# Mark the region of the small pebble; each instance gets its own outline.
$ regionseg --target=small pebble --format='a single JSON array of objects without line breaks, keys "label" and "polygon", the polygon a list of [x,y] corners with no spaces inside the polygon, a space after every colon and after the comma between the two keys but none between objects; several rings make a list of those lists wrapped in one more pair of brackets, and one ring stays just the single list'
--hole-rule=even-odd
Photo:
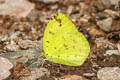
[{"label": "small pebble", "polygon": [[95,73],[85,73],[82,75],[89,77],[95,76]]}]

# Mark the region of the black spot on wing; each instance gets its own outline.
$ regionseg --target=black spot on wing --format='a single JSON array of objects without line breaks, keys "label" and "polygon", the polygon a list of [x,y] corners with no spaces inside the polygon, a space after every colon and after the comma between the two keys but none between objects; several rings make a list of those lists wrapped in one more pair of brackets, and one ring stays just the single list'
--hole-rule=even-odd
[{"label": "black spot on wing", "polygon": [[49,34],[54,35],[54,33],[50,31],[49,30]]},{"label": "black spot on wing", "polygon": [[57,22],[60,23],[63,21],[60,19],[56,19]]},{"label": "black spot on wing", "polygon": [[67,51],[68,49],[68,45],[64,44],[62,45],[64,46]]},{"label": "black spot on wing", "polygon": [[56,47],[53,48],[56,49]]},{"label": "black spot on wing", "polygon": [[60,28],[62,25],[63,24],[59,24]]},{"label": "black spot on wing", "polygon": [[68,47],[65,43],[64,46],[64,47]]},{"label": "black spot on wing", "polygon": [[51,42],[47,41],[45,42],[49,43]]},{"label": "black spot on wing", "polygon": [[62,26],[61,19],[56,19],[57,23],[58,21],[60,28]]},{"label": "black spot on wing", "polygon": [[60,27],[62,26],[62,22],[61,24],[62,20],[56,16],[58,16],[58,14],[54,16],[54,19],[58,22]]},{"label": "black spot on wing", "polygon": [[57,17],[57,16],[55,15],[53,16],[56,21]]},{"label": "black spot on wing", "polygon": [[53,20],[53,18],[50,19]]}]

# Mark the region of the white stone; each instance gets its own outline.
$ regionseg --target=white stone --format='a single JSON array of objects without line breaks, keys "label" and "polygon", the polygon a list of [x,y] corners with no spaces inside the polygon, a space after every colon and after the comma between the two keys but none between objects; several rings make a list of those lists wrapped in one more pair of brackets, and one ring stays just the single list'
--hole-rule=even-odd
[{"label": "white stone", "polygon": [[2,57],[0,57],[0,80],[6,79],[10,74],[9,70],[12,68],[13,68],[13,64],[7,59]]},{"label": "white stone", "polygon": [[0,3],[0,14],[3,15],[7,15],[19,17],[26,17],[31,10],[34,9],[35,5],[31,3],[26,0],[5,0],[4,3]]},{"label": "white stone", "polygon": [[100,69],[97,73],[97,75],[98,79],[103,80],[120,80],[120,68],[118,67],[107,67]]},{"label": "white stone", "polygon": [[114,55],[112,54],[116,55],[120,55],[118,51],[119,50],[107,50],[105,56],[108,55]]}]

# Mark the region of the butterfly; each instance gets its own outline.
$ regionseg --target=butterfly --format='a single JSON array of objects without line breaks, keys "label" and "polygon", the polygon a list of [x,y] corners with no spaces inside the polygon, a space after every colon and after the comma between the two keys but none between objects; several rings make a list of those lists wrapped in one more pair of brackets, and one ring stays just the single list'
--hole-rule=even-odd
[{"label": "butterfly", "polygon": [[59,13],[57,14],[53,17],[51,19],[47,25],[47,26],[44,33],[43,40],[43,50],[42,55],[46,57],[47,59],[48,60],[55,63],[67,65],[72,66],[79,66],[83,64],[88,56],[90,51],[90,47],[89,44],[87,40],[82,33],[79,32],[76,27],[72,22],[66,15],[62,13]]}]

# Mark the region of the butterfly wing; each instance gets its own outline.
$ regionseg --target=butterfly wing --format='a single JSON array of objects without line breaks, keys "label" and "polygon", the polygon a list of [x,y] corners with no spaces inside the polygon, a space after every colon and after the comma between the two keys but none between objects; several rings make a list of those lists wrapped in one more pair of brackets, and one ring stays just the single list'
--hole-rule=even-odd
[{"label": "butterfly wing", "polygon": [[61,64],[73,66],[77,66],[83,64],[86,59],[86,58],[89,54],[90,50],[90,47],[88,42],[84,36],[79,32],[78,31],[76,27],[69,18],[65,15],[61,13],[59,13],[53,17],[49,22],[47,25],[47,26],[44,33],[43,44],[44,53],[43,53],[46,58],[50,61]]}]

